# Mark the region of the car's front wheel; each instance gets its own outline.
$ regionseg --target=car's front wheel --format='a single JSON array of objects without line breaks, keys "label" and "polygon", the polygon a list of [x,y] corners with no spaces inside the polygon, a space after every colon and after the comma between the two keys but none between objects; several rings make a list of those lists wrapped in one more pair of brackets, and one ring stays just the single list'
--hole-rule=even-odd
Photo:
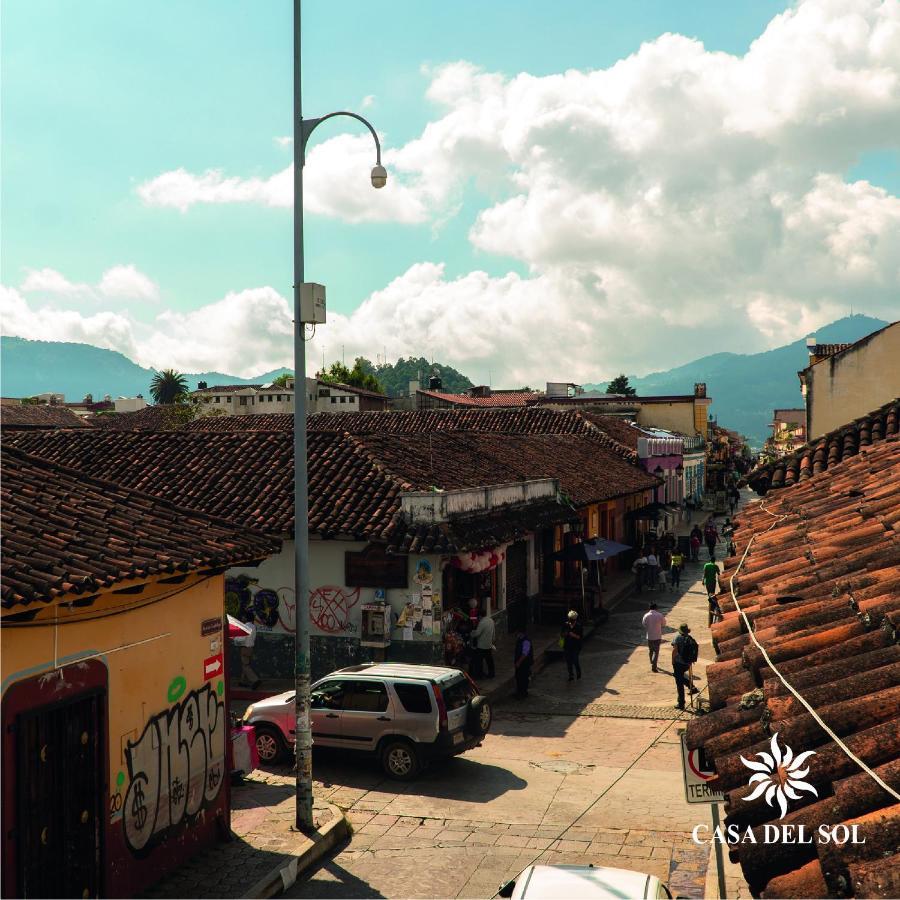
[{"label": "car's front wheel", "polygon": [[386,741],[382,748],[381,755],[382,766],[387,775],[398,780],[412,780],[421,770],[422,766],[418,751],[410,742],[398,739]]},{"label": "car's front wheel", "polygon": [[255,728],[257,753],[261,764],[266,765],[272,765],[278,763],[286,754],[285,743],[281,735],[275,727],[267,725],[257,725]]}]

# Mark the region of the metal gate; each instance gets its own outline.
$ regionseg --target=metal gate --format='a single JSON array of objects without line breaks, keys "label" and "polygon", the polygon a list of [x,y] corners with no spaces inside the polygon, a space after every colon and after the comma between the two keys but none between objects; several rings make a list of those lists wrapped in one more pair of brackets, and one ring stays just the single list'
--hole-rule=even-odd
[{"label": "metal gate", "polygon": [[21,714],[16,718],[17,740],[16,777],[18,782],[16,812],[18,890],[21,897],[99,897],[102,883],[102,798],[105,792],[104,779],[103,717],[105,694],[98,692],[78,697],[70,702]]}]

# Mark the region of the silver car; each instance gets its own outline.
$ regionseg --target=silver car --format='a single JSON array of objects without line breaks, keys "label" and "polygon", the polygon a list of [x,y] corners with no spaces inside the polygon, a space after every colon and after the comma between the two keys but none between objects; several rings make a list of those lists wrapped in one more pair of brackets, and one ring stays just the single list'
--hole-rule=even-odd
[{"label": "silver car", "polygon": [[[311,724],[314,746],[350,749],[376,755],[388,776],[404,780],[413,778],[431,760],[459,754],[480,744],[492,723],[492,709],[486,698],[479,695],[475,683],[458,669],[414,664],[374,663],[343,668],[314,683],[311,692]],[[256,744],[261,763],[271,764],[284,757],[294,745],[295,723],[294,694],[293,690],[252,704],[244,713],[244,722],[256,728]]]}]

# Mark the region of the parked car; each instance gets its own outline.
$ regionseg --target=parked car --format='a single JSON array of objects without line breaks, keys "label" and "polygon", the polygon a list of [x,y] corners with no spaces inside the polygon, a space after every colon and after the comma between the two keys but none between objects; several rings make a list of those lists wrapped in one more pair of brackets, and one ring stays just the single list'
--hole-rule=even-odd
[{"label": "parked car", "polygon": [[[343,668],[314,683],[311,690],[311,726],[314,746],[348,749],[376,755],[389,777],[410,780],[431,760],[456,755],[479,745],[492,724],[492,709],[487,699],[479,694],[475,683],[465,674],[454,668],[410,664],[372,663]],[[261,763],[273,763],[286,756],[294,744],[295,724],[294,691],[289,691],[252,704],[245,712],[243,722],[256,728],[256,747]]]},{"label": "parked car", "polygon": [[553,900],[564,897],[568,900],[607,900],[625,898],[652,900],[672,897],[667,887],[655,876],[619,868],[572,865],[530,865],[514,881],[508,882],[501,888],[498,896],[515,900]]}]

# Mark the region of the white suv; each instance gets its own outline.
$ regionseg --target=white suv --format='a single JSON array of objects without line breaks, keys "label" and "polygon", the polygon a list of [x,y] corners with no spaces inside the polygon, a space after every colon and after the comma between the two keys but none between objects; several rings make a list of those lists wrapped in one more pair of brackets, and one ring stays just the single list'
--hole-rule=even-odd
[{"label": "white suv", "polygon": [[[480,744],[491,726],[492,710],[486,698],[479,695],[475,683],[459,669],[412,664],[374,663],[343,668],[314,683],[311,690],[311,728],[315,746],[349,749],[377,755],[387,775],[399,779],[412,779],[429,760],[457,755]],[[256,728],[256,743],[261,763],[272,763],[287,755],[294,742],[295,726],[294,691],[290,691],[255,703],[246,710],[243,722]]]}]

